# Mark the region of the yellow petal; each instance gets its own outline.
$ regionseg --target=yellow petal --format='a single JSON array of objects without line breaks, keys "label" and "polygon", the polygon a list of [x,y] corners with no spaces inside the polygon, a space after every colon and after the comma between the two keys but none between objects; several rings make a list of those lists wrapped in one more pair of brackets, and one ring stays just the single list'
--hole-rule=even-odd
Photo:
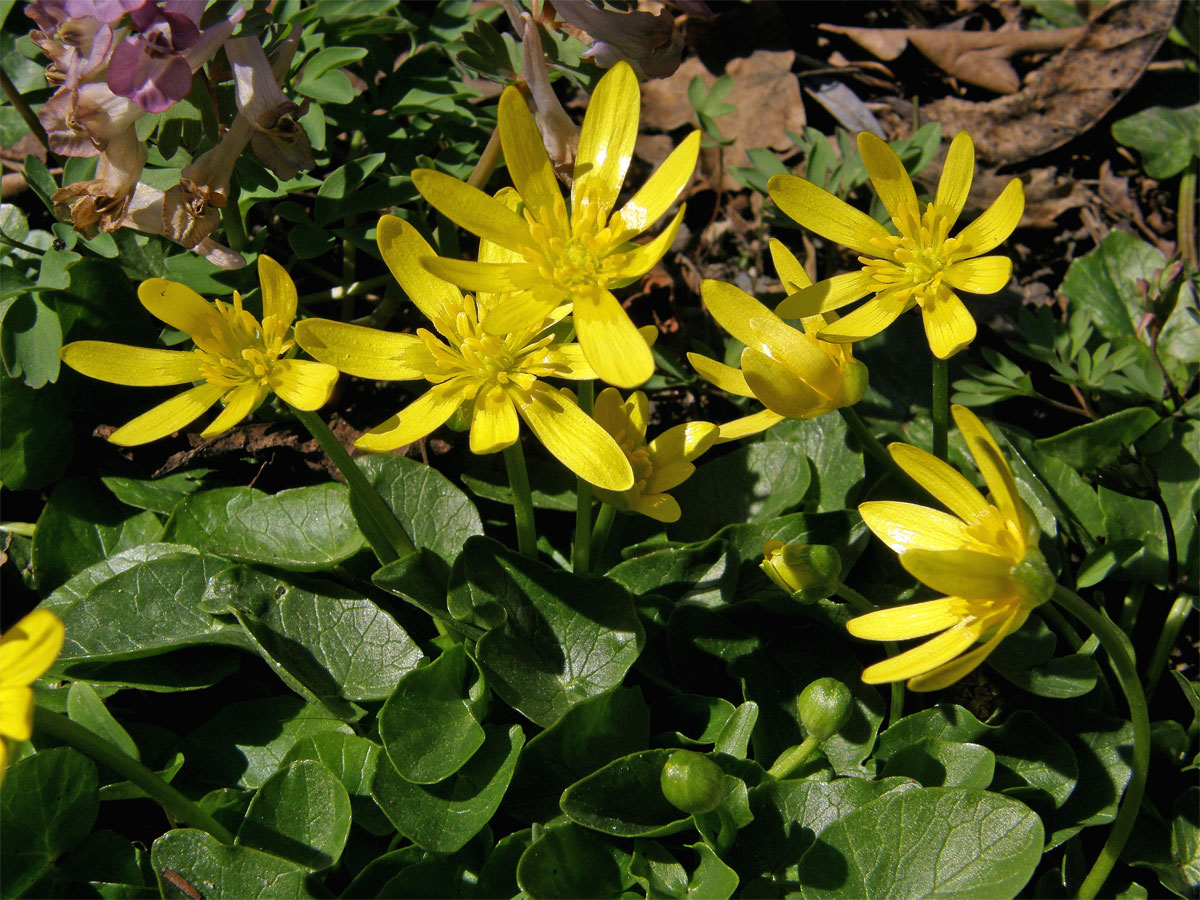
[{"label": "yellow petal", "polygon": [[677,501],[668,494],[659,493],[642,495],[632,507],[632,510],[655,520],[668,524],[678,521],[681,516],[681,509]]},{"label": "yellow petal", "polygon": [[36,609],[17,621],[0,639],[0,685],[7,686],[29,685],[50,667],[60,650],[64,639],[64,625],[54,614],[45,609]]},{"label": "yellow petal", "polygon": [[262,401],[268,395],[268,388],[256,382],[237,385],[224,396],[225,406],[215,419],[201,432],[201,437],[208,438],[224,433],[247,417]]},{"label": "yellow petal", "polygon": [[445,423],[463,402],[462,386],[457,379],[432,388],[401,411],[363,435],[355,443],[356,447],[369,452],[387,452],[420,439]]},{"label": "yellow petal", "polygon": [[619,232],[618,238],[622,240],[645,231],[664,214],[687,184],[695,168],[700,145],[700,132],[696,131],[688,135],[671,153],[647,180],[641,189],[616,214],[614,224]]},{"label": "yellow petal", "polygon": [[745,292],[730,283],[712,280],[704,280],[701,287],[702,298],[705,306],[716,321],[730,334],[749,347],[763,348],[762,339],[749,327],[750,318],[774,316],[769,309]]},{"label": "yellow petal", "polygon": [[927,452],[909,444],[893,443],[887,447],[897,464],[929,493],[964,521],[971,522],[990,508],[983,496],[965,477],[950,465]]},{"label": "yellow petal", "polygon": [[[620,448],[602,426],[580,410],[571,394],[538,382],[530,393],[529,402],[519,404],[518,411],[535,435],[553,456],[581,478],[605,490],[624,491],[633,485],[633,474],[629,462]],[[611,406],[611,398],[604,403]]]},{"label": "yellow petal", "polygon": [[319,318],[300,320],[295,329],[296,342],[315,359],[354,376],[379,380],[411,380],[438,371],[435,360],[420,337],[410,334],[400,334]]},{"label": "yellow petal", "polygon": [[1008,257],[998,256],[972,258],[953,264],[944,273],[945,282],[955,288],[977,294],[991,294],[1000,290],[1010,281],[1012,270],[1012,262]]},{"label": "yellow petal", "polygon": [[284,359],[275,363],[271,371],[270,386],[283,401],[300,410],[309,411],[318,409],[328,402],[338,379],[338,371],[334,366],[312,361],[295,359]]},{"label": "yellow petal", "polygon": [[911,549],[937,550],[951,550],[963,548],[967,541],[967,525],[960,519],[944,512],[919,505],[894,501],[873,501],[860,504],[859,512],[867,526],[896,553],[903,553]]},{"label": "yellow petal", "polygon": [[958,236],[964,244],[958,255],[974,256],[988,252],[1006,240],[1019,223],[1024,209],[1024,196],[1021,182],[1014,178],[1005,188],[993,204],[973,222],[962,230]]},{"label": "yellow petal", "polygon": [[964,677],[986,660],[1004,638],[1021,627],[1029,615],[1028,610],[1023,607],[1018,606],[995,634],[982,645],[934,669],[910,679],[907,686],[914,691],[929,691],[944,688]]},{"label": "yellow petal", "polygon": [[615,279],[620,280],[640,277],[652,269],[671,247],[679,230],[686,207],[685,203],[680,208],[667,227],[652,240],[645,244],[639,246],[628,254],[627,261],[613,273]]},{"label": "yellow petal", "polygon": [[635,391],[629,395],[624,404],[624,408],[629,421],[638,434],[644,439],[649,421],[649,405],[647,395],[640,391]]},{"label": "yellow petal", "polygon": [[916,208],[917,198],[910,178],[897,154],[887,143],[875,135],[868,132],[858,134],[857,145],[873,186],[891,217],[896,217],[905,209]]},{"label": "yellow petal", "polygon": [[785,366],[809,387],[831,401],[839,392],[842,380],[840,370],[831,356],[820,349],[817,339],[789,326],[774,316],[751,318],[749,323],[752,332],[759,336],[759,344],[765,347],[771,357]]},{"label": "yellow petal", "polygon": [[593,405],[592,418],[604,429],[607,434],[623,434],[626,429],[628,418],[624,410],[624,402],[617,390],[611,387],[605,387],[595,398]]},{"label": "yellow petal", "polygon": [[495,293],[506,293],[514,291],[523,291],[535,284],[541,277],[536,266],[529,263],[495,264],[437,257],[422,258],[422,265],[435,276],[468,290]]},{"label": "yellow petal", "polygon": [[567,344],[551,344],[543,353],[542,360],[543,364],[555,367],[553,377],[571,380],[591,380],[598,376],[586,360],[581,346],[575,342]]},{"label": "yellow petal", "polygon": [[601,379],[611,384],[625,388],[636,387],[650,378],[654,370],[654,361],[649,347],[615,297],[608,290],[596,289],[586,294],[577,295],[575,299],[574,316],[579,342],[588,361]]},{"label": "yellow petal", "polygon": [[[651,461],[656,468],[676,460],[694,461],[714,444],[718,436],[719,427],[711,422],[695,421],[680,424],[666,430],[648,443],[648,453]],[[650,490],[669,490],[671,487],[661,486]]]},{"label": "yellow petal", "polygon": [[211,330],[214,307],[200,295],[185,285],[159,278],[152,278],[140,283],[138,290],[139,300],[150,313],[172,327],[187,333],[199,345],[207,349],[213,339]]},{"label": "yellow petal", "polygon": [[988,487],[994,503],[1006,519],[1022,525],[1022,534],[1026,533],[1026,520],[1025,507],[1019,496],[1015,481],[998,445],[988,430],[974,413],[962,406],[955,405],[950,408],[955,421]]},{"label": "yellow petal", "polygon": [[966,201],[973,178],[974,160],[974,148],[972,139],[966,131],[960,131],[952,140],[939,181],[935,201],[935,209],[949,220],[948,227],[952,228]]},{"label": "yellow petal", "polygon": [[867,640],[904,640],[926,636],[949,628],[960,622],[961,616],[954,612],[955,598],[941,598],[935,600],[883,609],[853,618],[845,624],[850,635]]},{"label": "yellow petal", "polygon": [[881,287],[867,270],[860,270],[835,276],[791,293],[776,308],[776,314],[784,318],[804,318],[837,309],[861,298]]},{"label": "yellow petal", "polygon": [[772,411],[789,418],[802,419],[811,418],[829,411],[830,407],[826,398],[800,380],[789,368],[752,348],[746,347],[741,357],[742,369],[748,385],[756,398]]},{"label": "yellow petal", "polygon": [[664,492],[672,489],[687,480],[695,471],[695,467],[692,463],[681,461],[676,461],[655,467],[642,490],[644,496],[656,492]]},{"label": "yellow petal", "polygon": [[913,303],[907,290],[898,291],[881,292],[851,312],[821,330],[818,335],[821,339],[836,342],[850,342],[862,340],[881,332]]},{"label": "yellow petal", "polygon": [[33,692],[27,685],[6,685],[0,688],[0,735],[9,739],[17,741],[27,740],[32,736],[33,713]]},{"label": "yellow petal", "polygon": [[950,628],[932,639],[905,652],[868,667],[862,674],[862,680],[869,684],[883,683],[910,678],[936,668],[954,658],[974,644],[983,629],[978,621],[964,621]]},{"label": "yellow petal", "polygon": [[110,442],[123,446],[132,446],[146,443],[168,435],[188,425],[214,405],[226,391],[221,386],[205,383],[167,400],[119,428],[107,438]]},{"label": "yellow petal", "polygon": [[67,365],[86,376],[107,382],[130,386],[166,386],[190,383],[203,377],[200,360],[193,352],[145,348],[99,341],[78,341],[63,346],[60,351],[61,358]]},{"label": "yellow petal", "polygon": [[741,370],[716,361],[693,352],[689,352],[686,357],[699,375],[721,390],[738,396],[749,397],[755,396],[746,383],[745,377]]},{"label": "yellow petal", "polygon": [[417,169],[412,172],[412,179],[418,190],[429,203],[457,224],[480,237],[519,253],[530,243],[529,228],[525,220],[502,202],[471,186],[443,173],[427,169]]},{"label": "yellow petal", "polygon": [[1011,574],[1012,562],[996,556],[965,549],[936,551],[916,549],[901,554],[899,558],[902,566],[917,579],[938,592],[974,600],[998,599],[1015,596],[1016,590]]},{"label": "yellow petal", "polygon": [[473,453],[486,454],[499,451],[515,443],[519,436],[519,422],[513,402],[499,385],[493,383],[475,396],[470,433],[470,448]]},{"label": "yellow petal", "polygon": [[769,239],[769,250],[777,273],[786,293],[790,294],[812,285],[811,279],[802,265],[792,252],[778,239],[773,238]]},{"label": "yellow petal", "polygon": [[274,315],[284,328],[290,327],[296,315],[298,300],[295,284],[285,269],[271,258],[263,254],[258,257],[257,267],[261,287],[263,314],[264,318]]},{"label": "yellow petal", "polygon": [[718,443],[741,439],[745,437],[759,433],[781,422],[785,418],[767,408],[756,413],[723,423],[719,427]]},{"label": "yellow petal", "polygon": [[888,234],[881,224],[818,186],[804,179],[788,174],[777,174],[768,181],[768,193],[785,214],[806,228],[830,240],[870,257],[879,257],[881,250],[871,243],[872,239],[886,239]]},{"label": "yellow petal", "polygon": [[516,87],[510,86],[502,93],[498,109],[499,131],[506,165],[517,191],[538,220],[546,223],[563,222],[566,218],[566,209],[553,168],[534,119],[524,98]]},{"label": "yellow petal", "polygon": [[562,293],[556,290],[528,290],[508,294],[487,311],[483,318],[482,327],[487,333],[495,335],[504,335],[537,327],[561,304],[563,297]]},{"label": "yellow petal", "polygon": [[432,248],[410,223],[396,216],[384,215],[379,219],[377,227],[377,243],[384,261],[403,290],[428,319],[435,322],[461,308],[462,296],[458,288],[428,271],[421,263],[422,259],[435,258],[436,254]]},{"label": "yellow petal", "polygon": [[571,219],[573,223],[583,217],[585,208],[602,225],[606,220],[615,203],[631,159],[636,138],[640,107],[640,94],[636,76],[628,64],[621,60],[601,78],[589,102],[582,127],[574,169],[574,178],[571,193]]},{"label": "yellow petal", "polygon": [[977,331],[973,317],[959,298],[951,291],[942,287],[934,299],[927,301],[922,309],[922,320],[932,353],[940,359],[947,359],[966,347],[973,341]]}]

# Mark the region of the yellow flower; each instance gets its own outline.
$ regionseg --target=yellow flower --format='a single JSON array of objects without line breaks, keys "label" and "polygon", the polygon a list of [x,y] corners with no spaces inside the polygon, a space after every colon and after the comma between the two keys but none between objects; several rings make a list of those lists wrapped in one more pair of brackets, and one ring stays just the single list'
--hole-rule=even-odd
[{"label": "yellow flower", "polygon": [[62,646],[65,630],[60,620],[50,611],[35,610],[20,620],[0,637],[0,779],[7,764],[8,741],[27,741],[32,733],[34,700],[31,685],[53,662]]},{"label": "yellow flower", "polygon": [[803,178],[785,174],[773,176],[768,185],[770,196],[788,216],[819,235],[859,252],[862,270],[832,277],[787,298],[777,312],[786,317],[807,316],[840,308],[869,294],[876,295],[849,314],[821,330],[820,337],[830,341],[858,341],[878,333],[913,305],[919,306],[931,351],[944,360],[970,344],[976,333],[975,321],[953,289],[983,295],[998,292],[1011,278],[1011,260],[1002,256],[980,256],[1001,244],[1017,226],[1025,207],[1021,182],[1014,178],[985,212],[951,239],[949,235],[967,199],[974,168],[974,148],[969,134],[960,131],[951,143],[934,202],[920,209],[913,185],[897,154],[884,141],[869,133],[859,134],[858,146],[873,185],[893,221],[897,234],[890,234],[881,224]]},{"label": "yellow flower", "polygon": [[316,362],[285,358],[294,345],[289,334],[297,309],[297,292],[285,269],[265,255],[257,259],[264,314],[261,324],[242,305],[241,295],[235,292],[232,305],[218,301],[209,302],[185,285],[155,277],[140,284],[140,302],[161,321],[190,335],[196,348],[189,351],[144,348],[99,341],[78,341],[61,348],[63,362],[87,376],[112,383],[133,386],[166,386],[202,382],[121,426],[107,438],[113,443],[128,446],[150,442],[185,427],[221,400],[225,408],[201,434],[207,438],[225,432],[249,415],[272,391],[289,404],[301,410],[315,410],[328,401],[339,373],[333,367]]},{"label": "yellow flower", "polygon": [[[699,374],[725,392],[758,399],[767,409],[721,425],[720,440],[733,440],[764,430],[785,418],[810,419],[858,402],[867,387],[867,368],[853,357],[850,346],[821,340],[812,333],[826,324],[827,319],[819,315],[803,319],[804,332],[787,325],[779,316],[737,287],[710,279],[702,284],[702,297],[707,308],[719,324],[745,346],[738,369],[694,353],[688,353],[688,359]],[[784,287],[792,291],[811,283],[800,264],[781,243],[772,239],[770,249]]]},{"label": "yellow flower", "polygon": [[[383,216],[378,224],[377,237],[383,258],[405,292],[432,323],[438,334],[422,328],[415,335],[391,333],[324,319],[306,319],[297,325],[297,341],[311,355],[351,375],[380,380],[427,380],[433,386],[405,408],[361,437],[355,445],[370,452],[386,452],[426,436],[464,406],[471,412],[470,449],[479,455],[499,451],[517,442],[521,418],[554,456],[583,479],[618,491],[634,483],[630,467],[617,444],[579,408],[573,394],[545,383],[544,378],[589,379],[596,377],[576,344],[563,343],[545,331],[546,319],[499,338],[484,329],[494,298],[464,296],[456,287],[429,273],[421,263],[435,255],[431,247],[409,223],[395,216]],[[510,252],[484,241],[479,254],[485,259],[506,257]]]},{"label": "yellow flower", "polygon": [[841,568],[841,559],[835,548],[826,545],[788,544],[774,538],[766,542],[763,549],[764,560],[759,567],[774,583],[790,595],[816,588],[816,593],[826,596],[838,587]]},{"label": "yellow flower", "polygon": [[718,434],[718,426],[707,422],[689,422],[672,427],[647,443],[648,401],[644,393],[636,391],[624,402],[616,389],[606,387],[595,400],[593,415],[598,423],[616,440],[632,467],[635,480],[631,488],[621,491],[597,489],[597,497],[621,511],[637,512],[664,523],[677,522],[682,512],[676,500],[666,493],[689,478],[695,470],[693,462],[715,442]]},{"label": "yellow flower", "polygon": [[522,95],[515,87],[506,88],[499,103],[499,130],[506,166],[524,205],[520,214],[475,188],[434,170],[414,170],[413,181],[428,202],[462,227],[517,254],[512,262],[492,263],[433,258],[425,263],[431,272],[466,289],[512,294],[489,319],[487,330],[496,335],[541,323],[555,306],[573,303],[574,324],[586,358],[602,380],[621,387],[639,386],[651,376],[655,365],[650,350],[611,291],[645,274],[662,258],[674,240],[683,215],[683,207],[660,235],[640,246],[629,242],[654,224],[674,202],[692,174],[699,149],[699,132],[689,135],[629,201],[613,214],[613,208],[633,154],[641,99],[636,78],[628,64],[620,62],[599,80],[585,116],[575,163],[569,214],[539,131]]},{"label": "yellow flower", "polygon": [[[959,472],[930,454],[910,445],[895,443],[888,448],[897,463],[954,514],[902,502],[865,502],[858,509],[869,528],[898,554],[903,567],[925,585],[948,595],[940,599],[872,612],[846,623],[851,635],[870,640],[901,640],[941,633],[925,643],[864,670],[863,680],[871,684],[906,679],[913,690],[935,690],[953,683],[981,664],[1004,637],[1021,627],[1031,610],[1049,598],[1056,582],[1037,546],[1039,527],[1018,494],[1015,481],[994,439],[976,416],[964,407],[952,406],[953,416],[989,488],[990,503]],[[989,638],[982,646],[970,649],[980,638]]]}]

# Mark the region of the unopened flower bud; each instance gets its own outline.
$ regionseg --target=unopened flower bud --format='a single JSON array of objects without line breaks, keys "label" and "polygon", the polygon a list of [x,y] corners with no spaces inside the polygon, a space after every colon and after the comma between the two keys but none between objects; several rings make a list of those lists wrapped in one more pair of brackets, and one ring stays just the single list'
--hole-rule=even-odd
[{"label": "unopened flower bud", "polygon": [[829,596],[836,588],[841,570],[841,561],[838,553],[831,545],[785,544],[777,539],[766,543],[764,547],[764,560],[759,566],[776,585],[790,594],[802,593],[801,599],[808,602]]},{"label": "unopened flower bud", "polygon": [[700,814],[711,811],[719,805],[724,794],[724,773],[718,765],[697,752],[680,748],[672,753],[664,765],[660,775],[660,782],[664,797],[675,807],[689,814]]},{"label": "unopened flower bud", "polygon": [[835,735],[843,728],[849,719],[853,708],[853,699],[849,688],[842,682],[832,677],[824,677],[811,682],[801,694],[798,701],[798,708],[801,721],[809,736],[822,742]]}]

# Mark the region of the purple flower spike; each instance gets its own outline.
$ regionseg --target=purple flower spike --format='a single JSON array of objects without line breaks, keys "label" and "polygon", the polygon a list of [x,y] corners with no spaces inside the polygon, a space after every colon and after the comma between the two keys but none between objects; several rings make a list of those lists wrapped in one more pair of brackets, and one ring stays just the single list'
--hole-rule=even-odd
[{"label": "purple flower spike", "polygon": [[[135,26],[148,38],[163,46],[169,46],[173,50],[178,52],[189,48],[196,44],[199,38],[198,17],[193,18],[196,4],[170,4],[161,8],[151,3],[147,3],[132,11],[131,17]],[[203,3],[199,3],[199,12],[203,13]]]},{"label": "purple flower spike", "polygon": [[130,13],[142,6],[148,4],[148,0],[65,0],[65,10],[69,18],[94,17],[107,24],[113,24],[122,18],[126,13]]},{"label": "purple flower spike", "polygon": [[191,86],[192,70],[185,58],[175,53],[163,51],[142,34],[125,39],[112,53],[107,76],[108,87],[117,95],[129,98],[149,113],[163,112],[188,94]]}]

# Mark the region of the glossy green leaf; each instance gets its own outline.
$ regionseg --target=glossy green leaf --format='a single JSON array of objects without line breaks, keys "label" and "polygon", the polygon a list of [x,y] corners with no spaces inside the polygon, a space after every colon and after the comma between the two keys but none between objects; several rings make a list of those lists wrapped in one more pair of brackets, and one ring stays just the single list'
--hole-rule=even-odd
[{"label": "glossy green leaf", "polygon": [[524,852],[517,867],[517,882],[525,894],[538,900],[573,900],[580,897],[601,898],[615,898],[622,895],[623,881],[619,865],[609,847],[592,832],[569,823],[548,830]]},{"label": "glossy green leaf", "polygon": [[547,727],[574,704],[617,686],[640,652],[645,636],[629,595],[622,586],[602,578],[577,576],[541,564],[486,538],[470,539],[453,567],[448,603],[452,615],[492,629],[477,641],[476,656],[490,686],[500,698],[537,723]]},{"label": "glossy green leaf", "polygon": [[714,752],[727,754],[739,759],[746,758],[753,730],[757,722],[759,709],[757,703],[749,700],[738,706],[725,724],[714,743]]},{"label": "glossy green leaf", "polygon": [[1153,500],[1129,496],[1100,486],[1098,493],[1101,508],[1104,514],[1108,541],[1123,546],[1135,540],[1139,545],[1138,551],[1124,559],[1118,570],[1123,580],[1148,581],[1158,585],[1165,585],[1168,577],[1168,555],[1165,529],[1162,514]]},{"label": "glossy green leaf", "polygon": [[69,718],[120,749],[127,755],[140,762],[141,757],[136,744],[125,729],[121,726],[107,709],[94,688],[86,682],[75,682],[69,687],[67,699],[67,710]]},{"label": "glossy green leaf", "polygon": [[379,745],[365,738],[339,732],[326,731],[301,739],[286,753],[282,765],[299,760],[317,760],[336,776],[348,793],[355,823],[376,834],[388,834],[393,830],[369,792],[382,751]]},{"label": "glossy green leaf", "polygon": [[888,760],[881,773],[883,777],[901,777],[910,778],[926,787],[955,787],[985,789],[992,783],[996,762],[994,753],[979,744],[932,739],[910,745],[892,755]]},{"label": "glossy green leaf", "polygon": [[778,516],[800,502],[809,487],[810,467],[802,449],[790,443],[769,440],[747,445],[731,453],[700,465],[689,479],[671,492],[682,509],[682,519],[667,528],[673,539],[695,541],[707,538],[724,525],[742,522],[762,522]]},{"label": "glossy green leaf", "polygon": [[212,471],[208,469],[190,469],[153,479],[139,479],[120,476],[105,476],[100,479],[117,499],[129,506],[169,514],[179,501],[202,488],[204,477]]},{"label": "glossy green leaf", "polygon": [[89,479],[73,478],[61,482],[56,486],[38,521],[33,544],[33,559],[36,585],[43,592],[56,588],[77,572],[113,554],[137,545],[158,540],[163,531],[160,521],[153,513],[136,511],[118,502],[99,484]]},{"label": "glossy green leaf", "polygon": [[1200,508],[1200,422],[1191,418],[1177,421],[1167,444],[1156,452],[1149,454],[1149,462],[1157,478],[1160,492],[1170,514],[1179,555],[1180,572],[1195,572],[1200,564],[1200,543],[1197,539],[1197,512]]},{"label": "glossy green leaf", "polygon": [[484,742],[484,730],[476,718],[481,715],[484,687],[481,675],[461,644],[455,644],[429,664],[412,670],[403,676],[380,712],[378,724],[381,739],[392,765],[405,780],[420,784],[433,784],[450,776],[471,758]]},{"label": "glossy green leaf", "polygon": [[[430,549],[451,564],[470,536],[483,534],[482,522],[474,505],[468,496],[435,468],[404,457],[379,454],[360,459],[356,462],[408,532],[417,547]],[[364,515],[353,497],[350,504],[358,516]]]},{"label": "glossy green leaf", "polygon": [[1132,115],[1115,121],[1111,126],[1112,136],[1121,144],[1135,148],[1141,153],[1143,168],[1154,179],[1164,179],[1172,177],[1187,167],[1195,157],[1200,156],[1200,104],[1182,108],[1172,108],[1160,106],[1147,107]]},{"label": "glossy green leaf", "polygon": [[1136,280],[1141,279],[1154,283],[1166,262],[1164,255],[1151,245],[1124,231],[1112,230],[1098,247],[1072,262],[1060,288],[1070,301],[1072,309],[1083,309],[1089,311],[1102,335],[1110,339],[1133,334],[1143,311],[1136,305],[1140,294]]},{"label": "glossy green leaf", "polygon": [[218,488],[192,494],[176,506],[167,525],[164,540],[192,545],[204,551],[250,562],[261,562],[282,568],[306,570],[327,568],[350,557],[364,546],[364,540],[351,515],[347,489],[344,485],[330,483],[308,487],[294,488],[270,495],[249,487]]},{"label": "glossy green leaf", "polygon": [[39,606],[54,611],[66,607],[84,598],[98,585],[119,574],[142,563],[166,557],[198,556],[198,550],[188,545],[151,542],[116,553],[88,567],[71,578],[48,595]]},{"label": "glossy green leaf", "polygon": [[839,415],[830,414],[807,420],[785,420],[770,431],[770,440],[788,442],[802,451],[809,459],[812,477],[815,481],[819,510],[830,511],[854,507],[859,493],[858,487],[865,474],[864,458],[855,438],[851,437],[844,419]]},{"label": "glossy green leaf", "polygon": [[[0,353],[9,376],[23,376],[25,385],[37,389],[58,379],[61,363],[58,353],[62,345],[62,327],[52,299],[48,301],[40,291],[19,294],[7,307],[1,307],[3,327],[0,331]],[[73,257],[76,262],[80,257],[73,253],[61,255],[49,250],[42,270],[50,283],[41,283],[44,288],[57,289],[69,285],[69,275],[61,266],[66,257]]]},{"label": "glossy green leaf", "polygon": [[482,630],[456,621],[447,608],[447,585],[451,569],[442,558],[428,548],[422,548],[415,553],[393,562],[375,571],[370,578],[377,587],[402,599],[446,624],[475,638],[482,634]]},{"label": "glossy green leaf", "polygon": [[673,834],[687,827],[691,818],[668,802],[662,791],[660,780],[662,770],[672,752],[669,748],[638,752],[615,760],[573,784],[563,792],[560,803],[562,809],[573,822],[604,833],[624,837],[652,837]]},{"label": "glossy green leaf", "polygon": [[59,387],[50,385],[35,390],[17,379],[0,376],[0,419],[6,424],[0,432],[0,484],[11,490],[37,490],[57,480],[65,470],[72,457],[74,444],[69,438],[70,418]]},{"label": "glossy green leaf", "polygon": [[1057,639],[1039,616],[1032,616],[1017,632],[1007,638],[989,657],[988,664],[1012,683],[1038,696],[1060,699],[1082,696],[1093,690],[1100,675],[1099,667],[1091,656],[1080,653],[1054,658]]},{"label": "glossy green leaf", "polygon": [[1036,441],[1037,450],[1056,458],[1077,471],[1088,471],[1116,460],[1122,447],[1130,445],[1157,423],[1161,417],[1154,411],[1144,407],[1132,407],[1113,414],[1097,421],[1075,427],[1053,437]]},{"label": "glossy green leaf", "polygon": [[381,759],[372,788],[376,801],[401,834],[432,853],[451,853],[459,849],[485,826],[495,813],[510,783],[518,756],[524,743],[524,735],[519,725],[485,727],[485,741],[475,755],[451,777],[435,785],[418,785],[407,781],[388,763]]},{"label": "glossy green leaf", "polygon": [[192,829],[177,829],[166,832],[153,843],[151,860],[163,897],[181,898],[189,896],[255,898],[263,900],[298,900],[311,896],[306,885],[308,870],[286,860],[248,847],[223,845],[206,832]]},{"label": "glossy green leaf", "polygon": [[904,896],[938,898],[1014,897],[1027,884],[1041,857],[1044,833],[1041,821],[1026,805],[1005,796],[982,791],[952,788],[926,788],[880,797],[858,808],[825,829],[799,862],[805,900],[850,896],[868,899]]},{"label": "glossy green leaf", "polygon": [[255,848],[314,870],[327,868],[337,862],[349,836],[351,821],[351,807],[348,793],[336,776],[322,764],[314,760],[297,760],[278,771],[264,782],[251,802],[236,837],[236,844]]},{"label": "glossy green leaf", "polygon": [[1076,704],[1062,707],[1053,721],[1054,729],[1069,745],[1077,761],[1078,783],[1064,803],[1047,818],[1047,826],[1051,833],[1046,845],[1052,847],[1069,838],[1083,826],[1108,824],[1114,819],[1120,797],[1130,778],[1133,728],[1130,722]]},{"label": "glossy green leaf", "polygon": [[737,566],[732,563],[728,546],[722,541],[710,541],[697,545],[667,548],[643,554],[618,564],[608,571],[607,576],[621,583],[636,595],[654,592],[676,602],[684,601],[704,604],[732,601],[738,578]]},{"label": "glossy green leaf", "polygon": [[505,810],[525,821],[547,821],[559,814],[559,799],[564,789],[613,760],[646,748],[649,736],[650,714],[639,688],[618,687],[612,691],[586,700],[568,709],[558,721],[532,739],[526,746],[519,759]]},{"label": "glossy green leaf", "polygon": [[5,774],[0,799],[0,892],[6,897],[19,897],[44,875],[55,862],[90,832],[98,812],[98,782],[96,769],[92,761],[73,749],[63,747],[44,750],[13,764]]}]

